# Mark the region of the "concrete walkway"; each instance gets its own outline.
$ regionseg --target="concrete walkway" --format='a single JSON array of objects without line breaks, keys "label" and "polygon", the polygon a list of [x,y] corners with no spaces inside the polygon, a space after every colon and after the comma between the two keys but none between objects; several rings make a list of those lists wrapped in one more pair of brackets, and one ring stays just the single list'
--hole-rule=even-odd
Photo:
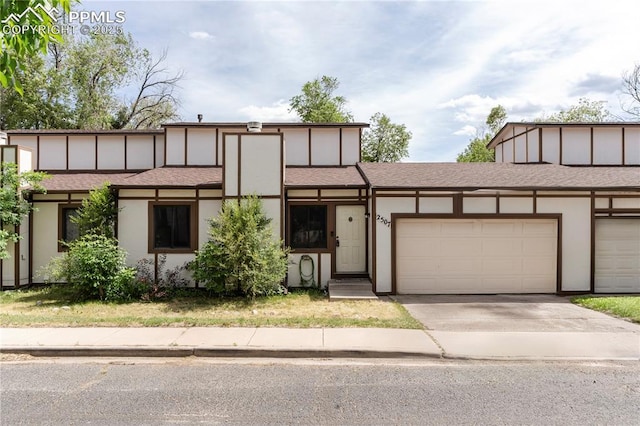
[{"label": "concrete walkway", "polygon": [[330,328],[295,329],[275,328],[229,328],[199,327],[177,328],[0,328],[0,352],[28,354],[36,356],[100,356],[117,357],[152,356],[175,357],[193,356],[214,357],[332,358],[398,358],[402,357],[421,358],[479,359],[548,360],[588,359],[593,360],[640,360],[640,332],[537,332],[435,331],[387,329]]}]

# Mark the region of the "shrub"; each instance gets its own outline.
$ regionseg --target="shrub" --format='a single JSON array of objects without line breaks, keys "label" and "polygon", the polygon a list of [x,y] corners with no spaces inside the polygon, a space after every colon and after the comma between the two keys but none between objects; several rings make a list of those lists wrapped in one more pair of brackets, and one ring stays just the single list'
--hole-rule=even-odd
[{"label": "shrub", "polygon": [[99,188],[95,188],[89,192],[89,197],[83,200],[81,206],[73,217],[72,215],[71,221],[77,224],[80,236],[90,233],[103,235],[110,238],[114,236],[114,232],[115,224],[119,210],[116,206],[116,201],[115,194],[109,189],[110,183],[106,182]]},{"label": "shrub", "polygon": [[182,288],[188,286],[188,281],[183,275],[186,265],[176,267],[171,269],[165,270],[166,262],[166,255],[163,254],[158,257],[157,272],[154,274],[155,264],[154,260],[145,258],[138,261],[136,267],[136,279],[142,290],[142,295],[141,297],[143,301],[150,301],[172,296],[178,288]]},{"label": "shrub", "polygon": [[261,200],[256,196],[250,196],[238,201],[229,200],[225,202],[218,217],[210,220],[209,240],[196,254],[196,258],[188,267],[193,273],[193,277],[214,293],[223,294],[241,294],[253,299],[257,296],[279,293],[282,291],[281,284],[286,276],[288,249],[283,247],[282,241],[275,240],[270,225],[270,220],[265,215]]},{"label": "shrub", "polygon": [[87,234],[68,244],[68,251],[61,256],[52,260],[46,268],[50,280],[61,281],[66,281],[80,300],[95,299],[114,301],[122,301],[134,299],[140,297],[141,290],[135,278],[135,269],[126,267],[126,252],[117,245],[117,240],[102,235],[92,234]]}]

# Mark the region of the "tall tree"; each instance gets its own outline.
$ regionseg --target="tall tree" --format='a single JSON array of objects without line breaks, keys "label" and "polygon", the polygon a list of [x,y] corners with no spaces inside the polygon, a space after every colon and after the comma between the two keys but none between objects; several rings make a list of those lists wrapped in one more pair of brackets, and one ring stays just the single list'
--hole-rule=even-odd
[{"label": "tall tree", "polygon": [[[139,47],[130,35],[102,35],[69,39],[64,45],[52,44],[46,58],[38,54],[28,58],[29,66],[17,74],[24,88],[24,96],[20,97],[8,89],[0,88],[0,128],[74,128],[97,129],[122,128],[156,128],[162,123],[177,118],[176,110],[178,101],[174,91],[183,73],[169,74],[164,65],[166,54],[155,60],[148,50]],[[122,98],[122,92],[134,94],[128,98]]]},{"label": "tall tree", "polygon": [[4,0],[0,3],[0,16],[4,21],[3,26],[9,29],[0,36],[0,86],[13,89],[19,93],[23,93],[22,86],[17,78],[17,71],[25,68],[25,59],[34,55],[39,52],[45,53],[50,43],[62,41],[62,36],[54,31],[36,31],[20,29],[23,25],[52,27],[55,22],[55,16],[58,12],[57,7],[59,7],[67,14],[70,10],[72,0],[32,0],[28,1]]},{"label": "tall tree", "polygon": [[636,64],[632,70],[624,73],[623,76],[623,93],[625,97],[621,102],[621,106],[623,110],[637,119],[640,119],[640,64]]},{"label": "tall tree", "polygon": [[475,137],[471,139],[464,151],[458,155],[457,162],[493,162],[495,159],[495,152],[487,148],[489,141],[495,136],[505,123],[507,118],[507,112],[503,106],[499,105],[492,108],[484,124],[489,128],[482,128]]},{"label": "tall tree", "polygon": [[333,122],[337,123],[353,121],[353,116],[346,108],[346,99],[333,93],[340,87],[337,78],[328,76],[322,76],[306,83],[302,87],[301,94],[294,96],[290,99],[290,107],[289,111],[295,111],[302,122],[317,123],[329,123]]},{"label": "tall tree", "polygon": [[586,98],[580,98],[577,104],[553,114],[547,115],[544,114],[540,117],[535,119],[534,121],[541,122],[559,122],[570,123],[583,122],[587,123],[594,122],[602,122],[611,119],[611,115],[606,108],[605,101],[593,101]]},{"label": "tall tree", "polygon": [[409,142],[412,136],[411,132],[406,130],[405,124],[394,124],[387,115],[379,112],[372,116],[370,120],[371,124],[370,129],[364,131],[362,139],[362,161],[369,162],[396,162],[408,156],[408,148]]}]

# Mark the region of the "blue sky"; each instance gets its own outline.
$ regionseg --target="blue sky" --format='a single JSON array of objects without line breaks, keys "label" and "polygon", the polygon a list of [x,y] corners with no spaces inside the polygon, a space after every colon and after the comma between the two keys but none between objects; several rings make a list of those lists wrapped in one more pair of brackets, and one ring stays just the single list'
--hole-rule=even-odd
[{"label": "blue sky", "polygon": [[356,120],[366,122],[378,110],[390,116],[392,121],[405,124],[413,134],[408,161],[453,161],[482,124],[493,105],[502,104],[507,110],[510,121],[528,120],[575,104],[580,97],[607,102],[607,108],[621,119],[628,119],[620,109],[621,74],[640,62],[640,1],[437,1],[405,2],[353,1],[292,2],[148,1],[84,1],[78,8],[88,10],[126,11],[125,31],[131,32],[137,42],[157,55],[168,48],[167,66],[174,71],[183,70],[185,74],[179,93],[181,100],[180,113],[185,121],[195,121],[197,113],[203,113],[205,121],[296,121],[296,116],[288,111],[288,101],[305,82],[326,74],[339,78],[339,94],[345,96]]}]

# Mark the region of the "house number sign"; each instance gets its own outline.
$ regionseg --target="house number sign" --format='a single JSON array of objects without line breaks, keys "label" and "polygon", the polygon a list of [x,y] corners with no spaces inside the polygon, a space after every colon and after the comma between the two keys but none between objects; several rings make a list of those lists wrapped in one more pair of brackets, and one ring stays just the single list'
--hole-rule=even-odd
[{"label": "house number sign", "polygon": [[376,217],[377,221],[383,224],[388,227],[391,227],[391,221],[385,218],[380,215],[377,215]]}]

